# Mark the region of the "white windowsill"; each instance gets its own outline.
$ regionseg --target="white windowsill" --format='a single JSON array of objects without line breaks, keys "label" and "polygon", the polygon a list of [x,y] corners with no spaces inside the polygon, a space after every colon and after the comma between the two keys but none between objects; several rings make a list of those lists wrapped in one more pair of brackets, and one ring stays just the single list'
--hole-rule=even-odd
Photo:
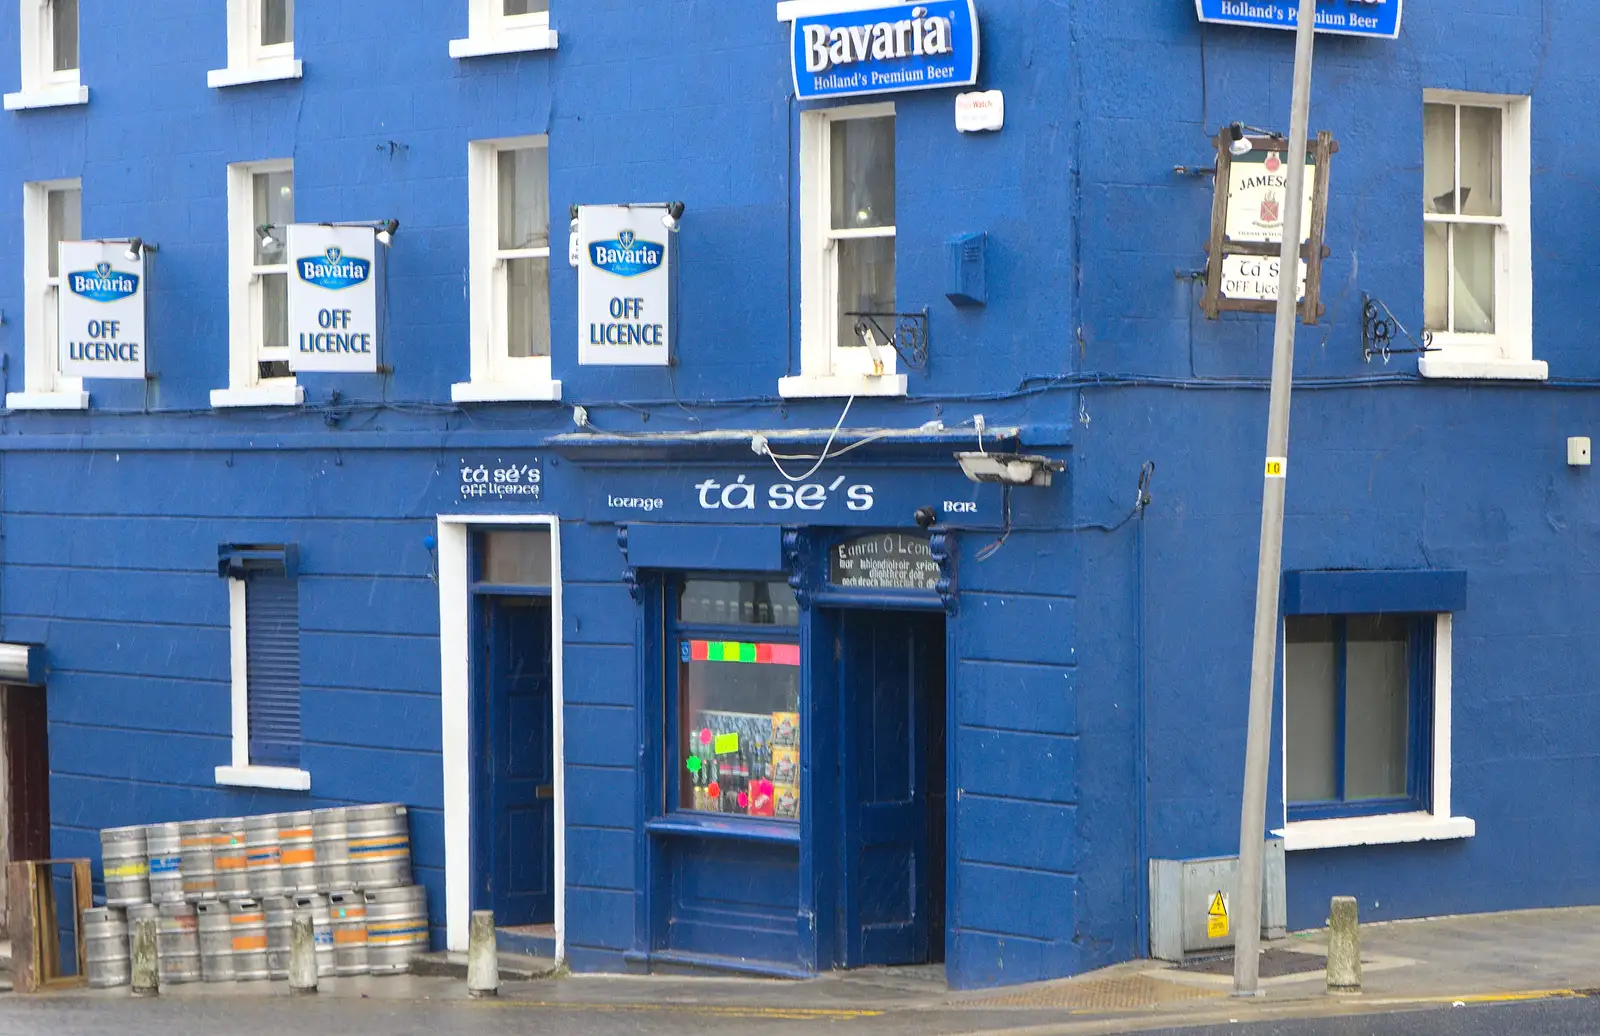
[{"label": "white windowsill", "polygon": [[904,397],[907,393],[907,376],[902,374],[877,376],[855,375],[832,375],[821,377],[803,374],[779,379],[780,396],[787,398],[876,397]]},{"label": "white windowsill", "polygon": [[207,85],[213,89],[255,83],[302,78],[302,60],[291,58],[272,58],[241,66],[232,66],[207,72]]},{"label": "white windowsill", "polygon": [[89,99],[89,90],[85,85],[65,84],[4,94],[3,105],[6,110],[20,110],[67,106],[86,104]]},{"label": "white windowsill", "polygon": [[505,382],[473,381],[451,384],[451,397],[453,402],[512,402],[525,401],[548,402],[561,400],[562,384],[558,379],[546,382],[527,382],[521,383]]},{"label": "white windowsill", "polygon": [[1352,846],[1391,844],[1471,838],[1475,836],[1475,821],[1467,817],[1438,816],[1424,811],[1376,816],[1290,822],[1272,833],[1283,839],[1286,852]]},{"label": "white windowsill", "polygon": [[449,40],[449,56],[456,59],[551,50],[558,49],[558,33],[555,29],[542,28],[503,32],[491,35]]},{"label": "white windowsill", "polygon": [[87,410],[89,405],[89,395],[86,391],[70,392],[17,392],[7,393],[5,397],[5,407],[10,410]]},{"label": "white windowsill", "polygon": [[1443,356],[1422,356],[1418,362],[1419,373],[1425,378],[1504,380],[1548,380],[1548,365],[1545,361],[1494,359],[1453,359]]},{"label": "white windowsill", "polygon": [[311,787],[311,776],[308,771],[296,768],[252,765],[243,767],[229,766],[216,766],[215,771],[215,782],[220,785],[294,791],[309,791]]},{"label": "white windowsill", "polygon": [[244,407],[297,406],[304,402],[304,387],[297,384],[278,386],[256,386],[248,388],[234,388],[211,390],[210,403],[213,408]]}]

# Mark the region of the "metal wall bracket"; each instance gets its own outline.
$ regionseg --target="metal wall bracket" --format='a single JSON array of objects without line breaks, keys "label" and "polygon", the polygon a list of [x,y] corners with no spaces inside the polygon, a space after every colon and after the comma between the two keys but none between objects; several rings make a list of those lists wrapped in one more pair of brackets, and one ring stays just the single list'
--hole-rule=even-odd
[{"label": "metal wall bracket", "polygon": [[[863,338],[866,330],[871,329],[878,340],[886,342],[909,368],[922,371],[927,369],[929,342],[929,310],[925,308],[919,313],[896,313],[846,312],[845,316],[856,318],[855,329],[858,338]],[[885,322],[893,323],[893,333],[885,327]]]},{"label": "metal wall bracket", "polygon": [[[1420,340],[1412,335],[1383,302],[1363,292],[1362,299],[1362,321],[1363,357],[1366,362],[1370,362],[1374,355],[1379,355],[1386,364],[1391,356],[1403,354],[1421,354],[1440,350],[1432,345],[1433,333],[1425,328],[1421,333]],[[1413,347],[1405,348],[1396,348],[1391,345],[1397,331]]]},{"label": "metal wall bracket", "polygon": [[623,562],[622,578],[629,591],[630,596],[636,603],[642,599],[642,589],[638,581],[636,568],[632,565],[629,555],[628,543],[629,535],[628,526],[624,524],[618,524],[616,534],[618,547],[621,553]]}]

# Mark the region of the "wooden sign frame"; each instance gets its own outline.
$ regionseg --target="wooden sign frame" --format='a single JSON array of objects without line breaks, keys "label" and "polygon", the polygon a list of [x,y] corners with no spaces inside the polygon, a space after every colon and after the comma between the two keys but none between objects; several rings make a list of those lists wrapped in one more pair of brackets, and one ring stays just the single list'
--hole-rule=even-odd
[{"label": "wooden sign frame", "polygon": [[[1217,158],[1210,235],[1207,244],[1206,288],[1199,305],[1208,319],[1217,319],[1222,311],[1274,313],[1277,305],[1275,300],[1225,298],[1221,289],[1223,259],[1226,254],[1279,258],[1282,244],[1275,242],[1234,242],[1226,240],[1226,225],[1229,202],[1233,156],[1229,149],[1231,135],[1224,128],[1215,139]],[[1331,156],[1339,150],[1329,131],[1323,131],[1308,145],[1307,154],[1313,161],[1313,191],[1309,240],[1300,247],[1300,257],[1307,265],[1305,295],[1299,306],[1301,321],[1314,326],[1325,311],[1320,299],[1323,260],[1332,253],[1324,243]],[[1249,137],[1254,150],[1287,153],[1289,141],[1280,137]]]}]

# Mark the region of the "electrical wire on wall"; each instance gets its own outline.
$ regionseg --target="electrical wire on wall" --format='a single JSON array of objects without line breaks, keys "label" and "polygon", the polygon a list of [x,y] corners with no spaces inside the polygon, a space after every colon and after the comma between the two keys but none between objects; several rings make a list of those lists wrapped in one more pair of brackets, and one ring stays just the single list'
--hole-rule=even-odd
[{"label": "electrical wire on wall", "polygon": [[[1154,461],[1146,461],[1141,466],[1135,502],[1131,510],[1114,522],[1092,522],[1069,526],[1061,530],[1067,532],[1095,531],[1114,533],[1142,514],[1151,501],[1149,490],[1155,468]],[[974,559],[980,563],[994,556],[1009,538],[1012,528],[1010,497],[1012,486],[1007,484],[1002,489],[1002,525],[999,538],[975,552]]]}]

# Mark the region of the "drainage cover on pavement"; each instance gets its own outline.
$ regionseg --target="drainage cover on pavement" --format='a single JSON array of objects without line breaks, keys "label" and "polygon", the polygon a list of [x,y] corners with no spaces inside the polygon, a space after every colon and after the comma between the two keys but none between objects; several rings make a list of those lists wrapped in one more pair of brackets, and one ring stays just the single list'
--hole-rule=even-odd
[{"label": "drainage cover on pavement", "polygon": [[1059,1007],[1086,1011],[1140,1008],[1175,1002],[1210,999],[1225,996],[1224,991],[1166,981],[1144,973],[1109,978],[1065,981],[1015,993],[963,1001],[961,1006],[973,1008],[1012,1007]]},{"label": "drainage cover on pavement", "polygon": [[[1272,978],[1324,970],[1327,958],[1320,954],[1273,948],[1260,953],[1259,974],[1260,978]],[[1234,958],[1232,953],[1183,963],[1178,966],[1178,970],[1192,973],[1214,975],[1232,975],[1234,967]]]}]

